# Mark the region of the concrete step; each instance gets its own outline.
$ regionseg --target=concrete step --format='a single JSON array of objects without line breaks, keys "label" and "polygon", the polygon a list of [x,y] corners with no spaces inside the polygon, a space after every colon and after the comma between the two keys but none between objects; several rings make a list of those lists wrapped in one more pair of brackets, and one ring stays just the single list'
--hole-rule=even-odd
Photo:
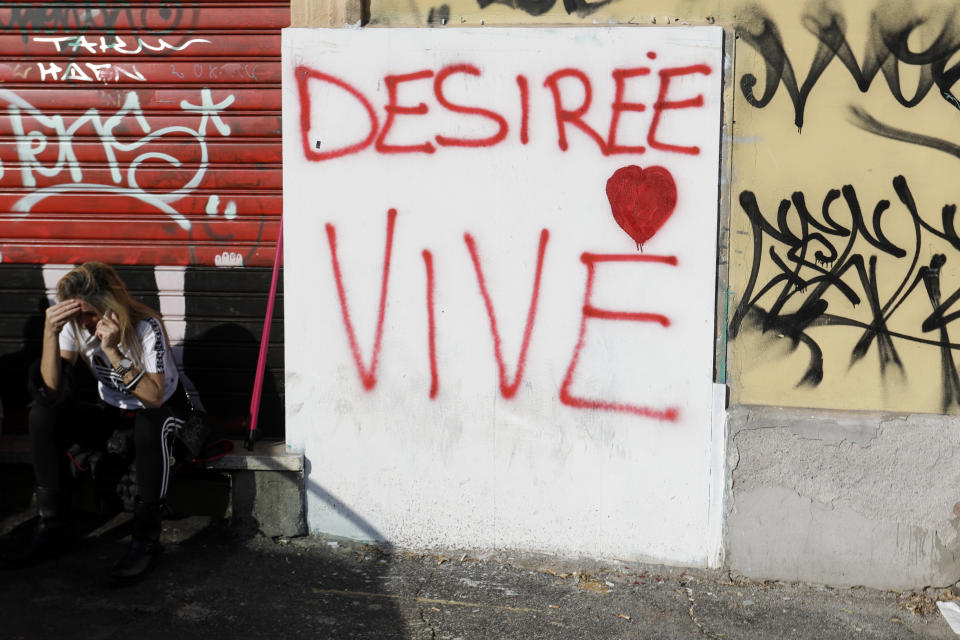
[{"label": "concrete step", "polygon": [[[247,451],[242,441],[234,440],[234,451],[216,460],[182,467],[172,481],[167,503],[173,512],[182,515],[209,515],[229,519],[231,526],[255,531],[269,537],[302,535],[306,533],[303,492],[304,482],[304,458],[302,452],[294,450],[281,441],[265,441],[256,443],[253,451]],[[8,513],[34,510],[33,497],[32,457],[27,435],[2,435],[0,442],[0,511]],[[82,509],[97,509],[92,481],[78,483],[74,502]]]},{"label": "concrete step", "polygon": [[[266,441],[256,442],[253,451],[247,451],[242,440],[231,440],[234,450],[222,458],[201,464],[204,469],[263,471],[280,471],[303,472],[303,453],[289,447],[282,441]],[[0,435],[0,464],[32,464],[32,458],[28,435]]]}]

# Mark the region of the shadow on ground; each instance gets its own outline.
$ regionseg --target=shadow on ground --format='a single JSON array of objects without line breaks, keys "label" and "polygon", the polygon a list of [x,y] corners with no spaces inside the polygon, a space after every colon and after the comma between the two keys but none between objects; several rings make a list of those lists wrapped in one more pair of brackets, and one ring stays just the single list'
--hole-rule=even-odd
[{"label": "shadow on ground", "polygon": [[[107,519],[86,511],[78,515],[78,528],[86,534],[72,550],[32,569],[0,570],[0,601],[3,607],[4,639],[73,637],[96,638],[286,638],[404,639],[409,637],[395,602],[383,590],[392,561],[391,554],[374,548],[358,546],[350,553],[311,553],[310,549],[296,549],[283,539],[273,540],[230,528],[226,520],[200,515],[164,521],[164,554],[156,570],[139,584],[117,589],[105,579],[111,564],[124,553],[130,526],[128,513]],[[6,513],[0,521],[0,553],[12,551],[27,539],[36,521],[26,512]],[[346,597],[343,592],[365,594],[363,598]]]}]

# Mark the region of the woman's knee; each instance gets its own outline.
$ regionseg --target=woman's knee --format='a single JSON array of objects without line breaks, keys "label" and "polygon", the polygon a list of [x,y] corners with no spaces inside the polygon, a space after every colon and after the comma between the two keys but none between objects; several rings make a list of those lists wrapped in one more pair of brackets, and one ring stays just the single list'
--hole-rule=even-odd
[{"label": "woman's knee", "polygon": [[172,429],[175,419],[171,411],[166,406],[154,409],[144,409],[137,411],[134,426],[135,439],[138,446],[152,446],[168,436]]}]

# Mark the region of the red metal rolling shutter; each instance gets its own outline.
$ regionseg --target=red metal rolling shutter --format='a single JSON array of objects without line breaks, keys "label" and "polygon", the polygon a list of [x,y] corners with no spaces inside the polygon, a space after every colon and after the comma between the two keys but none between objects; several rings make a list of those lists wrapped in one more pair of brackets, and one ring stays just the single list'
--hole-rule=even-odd
[{"label": "red metal rolling shutter", "polygon": [[[224,395],[223,406],[242,406],[249,342],[258,335],[265,304],[264,272],[272,265],[281,211],[280,30],[290,23],[289,2],[196,0],[181,2],[39,2],[0,2],[0,318],[0,358],[15,353],[19,364],[37,345],[30,320],[43,296],[29,265],[77,263],[92,260],[130,266],[135,274],[159,266],[140,293],[154,301],[180,295],[182,315],[165,320],[186,322],[180,339],[194,343],[210,357],[198,360],[198,377],[231,382],[209,396]],[[276,355],[283,337],[279,324],[270,369],[277,395],[282,395],[282,360]],[[20,374],[6,369],[0,382]],[[168,292],[163,289],[169,281],[181,283]],[[215,332],[228,324],[238,332]],[[172,278],[162,271],[180,269]],[[12,410],[4,390],[8,417]]]},{"label": "red metal rolling shutter", "polygon": [[233,2],[134,3],[92,2],[18,4],[0,9],[0,100],[7,114],[0,120],[1,158],[0,209],[3,213],[3,262],[71,263],[94,259],[115,264],[214,264],[224,252],[246,265],[271,265],[281,205],[280,74],[280,28],[289,24],[289,3]]}]

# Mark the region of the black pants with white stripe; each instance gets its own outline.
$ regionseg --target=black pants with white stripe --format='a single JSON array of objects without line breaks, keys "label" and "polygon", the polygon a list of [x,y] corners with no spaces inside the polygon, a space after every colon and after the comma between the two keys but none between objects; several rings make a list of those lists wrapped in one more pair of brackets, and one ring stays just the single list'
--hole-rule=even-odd
[{"label": "black pants with white stripe", "polygon": [[124,411],[102,403],[66,402],[54,407],[36,405],[30,409],[29,430],[35,478],[38,485],[56,490],[64,488],[70,462],[66,452],[72,444],[80,444],[95,450],[104,450],[106,441],[116,429],[134,428],[136,477],[139,499],[149,503],[159,502],[166,496],[170,478],[175,432],[182,426],[186,411],[176,402],[182,394],[179,389],[170,402],[158,408]]}]

